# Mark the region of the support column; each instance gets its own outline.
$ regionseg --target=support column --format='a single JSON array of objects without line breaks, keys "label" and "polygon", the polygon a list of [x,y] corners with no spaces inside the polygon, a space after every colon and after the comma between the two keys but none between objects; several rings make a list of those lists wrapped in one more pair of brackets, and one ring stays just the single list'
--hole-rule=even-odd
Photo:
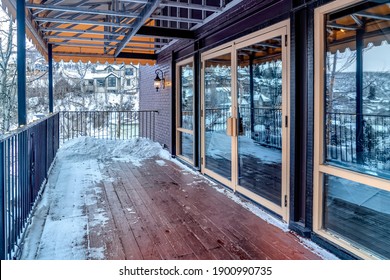
[{"label": "support column", "polygon": [[17,28],[17,69],[18,107],[18,125],[22,126],[27,124],[26,95],[26,47],[25,12],[25,0],[17,0],[16,10]]},{"label": "support column", "polygon": [[356,32],[356,148],[357,164],[364,164],[364,154],[363,156],[364,148],[364,137],[363,124],[364,126],[363,119],[363,59],[364,37],[364,29],[358,29]]},{"label": "support column", "polygon": [[0,259],[5,261],[6,257],[6,249],[5,228],[5,196],[4,198],[5,190],[4,165],[3,167],[4,161],[3,162],[4,156],[4,148],[5,142],[0,142]]},{"label": "support column", "polygon": [[48,83],[49,89],[48,87],[49,103],[49,113],[53,113],[54,109],[53,92],[53,72],[52,53],[52,44],[48,44]]}]

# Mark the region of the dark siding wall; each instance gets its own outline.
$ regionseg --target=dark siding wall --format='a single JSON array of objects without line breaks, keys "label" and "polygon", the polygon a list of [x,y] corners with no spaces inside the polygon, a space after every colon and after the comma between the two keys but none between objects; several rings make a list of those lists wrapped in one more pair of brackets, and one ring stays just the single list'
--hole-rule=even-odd
[{"label": "dark siding wall", "polygon": [[[159,61],[155,66],[140,66],[140,110],[158,110],[159,112],[156,118],[155,137],[155,141],[167,146],[170,152],[172,152],[172,145],[171,136],[172,126],[171,122],[172,118],[171,111],[172,86],[171,88],[172,79],[170,63],[170,57],[166,57],[163,61]],[[156,69],[160,69],[164,72],[164,76],[166,83],[165,89],[161,89],[157,92],[153,85],[153,81],[156,76],[155,71]]]}]

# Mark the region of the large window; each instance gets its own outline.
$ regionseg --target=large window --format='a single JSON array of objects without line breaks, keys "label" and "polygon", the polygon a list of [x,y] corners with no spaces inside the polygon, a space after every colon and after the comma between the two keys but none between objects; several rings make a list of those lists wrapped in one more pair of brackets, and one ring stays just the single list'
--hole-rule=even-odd
[{"label": "large window", "polygon": [[194,126],[194,76],[193,59],[188,59],[177,64],[177,105],[177,139],[178,155],[189,162],[193,163],[194,159],[194,136],[193,132]]},{"label": "large window", "polygon": [[390,103],[390,46],[388,42],[390,34],[390,3],[347,1],[337,1],[320,8],[316,11],[316,43],[317,59],[316,86],[317,90],[316,111],[316,200],[317,204],[314,215],[317,219],[315,230],[332,241],[349,249],[358,256],[365,258],[390,258]]},{"label": "large window", "polygon": [[97,87],[105,87],[105,80],[103,79],[97,79],[96,81]]},{"label": "large window", "polygon": [[108,87],[116,87],[116,81],[117,83],[116,79],[117,81],[116,77],[108,77]]}]

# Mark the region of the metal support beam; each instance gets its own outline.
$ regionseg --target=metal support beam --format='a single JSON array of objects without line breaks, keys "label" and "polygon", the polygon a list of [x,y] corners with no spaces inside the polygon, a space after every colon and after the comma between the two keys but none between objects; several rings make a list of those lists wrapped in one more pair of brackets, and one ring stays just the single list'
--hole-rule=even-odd
[{"label": "metal support beam", "polygon": [[[122,41],[118,40],[112,39],[107,39],[91,37],[81,37],[63,36],[57,36],[47,35],[49,36],[44,36],[45,39],[51,40],[55,39],[58,40],[69,40],[80,41],[95,42],[118,43]],[[140,41],[145,44],[147,43],[150,44],[151,42]],[[53,42],[54,44],[54,41]]]},{"label": "metal support beam", "polygon": [[22,126],[27,124],[26,95],[26,41],[25,12],[25,0],[17,0],[16,5],[17,32],[17,66],[18,104],[18,125]]},{"label": "metal support beam", "polygon": [[[63,46],[82,47],[93,48],[104,49],[105,47],[108,48],[115,48],[116,45],[98,44],[86,44],[74,42],[49,42],[54,46]],[[154,47],[131,46],[125,46],[124,50],[133,50],[131,51],[138,50],[144,50],[142,51],[149,50],[147,51],[154,50],[160,50],[160,48]]]},{"label": "metal support beam", "polygon": [[123,39],[116,49],[115,52],[114,56],[116,57],[120,54],[122,50],[142,26],[144,23],[150,16],[158,6],[160,2],[160,0],[149,0],[147,4],[145,4],[145,6],[137,19],[135,19],[133,24],[132,25],[132,29],[128,31],[126,36]]},{"label": "metal support beam", "polygon": [[152,19],[168,21],[180,22],[187,23],[193,23],[198,24],[203,22],[203,20],[199,19],[186,18],[182,17],[167,16],[159,15],[151,15],[150,18]]},{"label": "metal support beam", "polygon": [[88,9],[75,7],[67,6],[47,5],[31,4],[27,3],[25,8],[36,9],[54,11],[58,11],[70,13],[92,14],[97,15],[104,15],[117,17],[128,18],[134,18],[138,17],[138,13],[126,12],[118,12],[109,10],[93,9]]},{"label": "metal support beam", "polygon": [[[53,5],[56,5],[61,3],[65,1],[66,0],[56,0],[54,1],[53,1],[47,4]],[[33,16],[37,16],[41,11],[42,13],[42,10],[36,9],[32,14]],[[28,4],[28,3],[29,2],[25,3]]]},{"label": "metal support beam", "polygon": [[356,148],[357,164],[364,164],[364,132],[363,128],[364,124],[363,113],[363,59],[364,37],[364,29],[358,29],[356,33]]},{"label": "metal support beam", "polygon": [[105,35],[110,36],[123,36],[127,34],[124,32],[116,32],[118,33],[105,31],[90,30],[70,29],[63,28],[59,28],[47,27],[40,30],[45,33],[50,32],[72,33],[79,34]]},{"label": "metal support beam", "polygon": [[127,24],[115,23],[100,21],[74,19],[51,18],[46,17],[39,17],[34,19],[35,21],[39,21],[58,23],[64,24],[63,23],[75,24],[79,25],[80,24],[91,25],[102,26],[106,26],[122,28],[130,28],[130,29],[134,26]]},{"label": "metal support beam", "polygon": [[161,2],[160,7],[166,7],[164,6],[170,7],[174,7],[190,9],[197,10],[206,11],[217,12],[222,11],[222,8],[218,6],[210,6],[198,4],[188,3],[177,2],[171,1],[166,1],[162,3]]},{"label": "metal support beam", "polygon": [[53,88],[53,69],[52,48],[52,44],[48,44],[48,82],[49,106],[49,113],[53,113],[54,111],[54,107]]},{"label": "metal support beam", "polygon": [[[64,40],[71,41],[82,41],[91,42],[96,43],[94,42],[111,43],[120,43],[121,41],[122,40],[107,39],[88,37],[89,38],[81,37],[61,36],[52,36],[48,35],[50,36],[45,36],[44,38],[49,40],[54,39]],[[166,45],[169,43],[161,42],[152,42],[136,40],[132,40],[128,43],[136,45]],[[52,41],[50,42],[54,44],[57,43],[66,43],[64,42],[58,42]],[[73,43],[69,43],[70,46]]]},{"label": "metal support beam", "polygon": [[[50,36],[46,36],[43,38],[50,40],[54,39],[67,40],[81,41],[94,42],[100,42],[117,43],[121,42],[121,40],[109,39],[97,38],[91,37],[85,38],[87,37],[81,37],[61,36],[54,36],[48,35]],[[149,45],[166,45],[169,43],[161,42],[152,42],[136,40],[132,40],[128,43],[134,44]],[[55,42],[53,41],[53,43],[57,43]]]},{"label": "metal support beam", "polygon": [[157,60],[157,54],[152,54],[136,53],[132,53],[122,52],[116,57],[121,58],[129,58],[140,59],[153,60]]},{"label": "metal support beam", "polygon": [[354,13],[354,15],[363,17],[368,18],[380,20],[388,20],[386,21],[390,20],[390,16],[388,15],[380,15],[364,12],[357,12],[359,13]]},{"label": "metal support beam", "polygon": [[188,30],[174,29],[159,27],[146,26],[142,26],[137,32],[137,36],[138,35],[157,36],[162,37],[180,39],[195,39],[195,33],[192,31]]}]

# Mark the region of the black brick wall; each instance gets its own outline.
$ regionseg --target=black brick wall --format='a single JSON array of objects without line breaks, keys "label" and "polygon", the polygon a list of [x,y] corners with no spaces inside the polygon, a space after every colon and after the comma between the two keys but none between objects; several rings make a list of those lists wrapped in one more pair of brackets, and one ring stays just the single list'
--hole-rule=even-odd
[{"label": "black brick wall", "polygon": [[[172,151],[172,145],[171,136],[172,126],[171,122],[172,118],[171,111],[172,78],[170,66],[170,61],[168,56],[164,61],[160,61],[154,66],[140,66],[140,98],[139,102],[140,110],[158,110],[159,114],[156,116],[155,131],[155,140],[168,148],[171,153]],[[166,83],[165,89],[160,89],[157,93],[152,82],[156,76],[155,71],[156,69],[162,69]]]}]

